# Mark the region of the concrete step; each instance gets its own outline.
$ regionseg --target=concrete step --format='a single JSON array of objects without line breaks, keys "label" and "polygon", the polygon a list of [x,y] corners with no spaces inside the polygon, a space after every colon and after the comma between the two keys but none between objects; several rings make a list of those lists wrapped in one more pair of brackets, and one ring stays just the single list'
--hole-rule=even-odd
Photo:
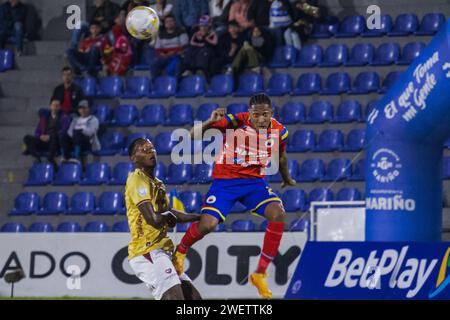
[{"label": "concrete step", "polygon": [[[36,123],[32,124],[34,125],[11,126],[0,126],[0,144],[6,143],[4,142],[6,141],[21,141],[22,137],[27,134],[33,134],[36,127]],[[9,153],[3,154],[2,152],[2,157],[3,157]]]},{"label": "concrete step", "polygon": [[62,55],[35,55],[33,56],[28,56],[16,57],[16,61],[17,69],[24,70],[53,70],[51,71],[57,70],[59,71],[66,63],[66,58]]},{"label": "concrete step", "polygon": [[5,112],[18,111],[22,112],[26,112],[28,106],[29,100],[30,99],[17,97],[15,98],[7,98],[3,97],[5,98],[0,98],[0,110]]},{"label": "concrete step", "polygon": [[0,125],[8,125],[10,126],[15,125],[20,126],[27,125],[25,126],[36,124],[38,119],[35,113],[33,112],[26,112],[18,110],[19,111],[9,111],[1,110],[0,108]]},{"label": "concrete step", "polygon": [[7,73],[0,74],[0,82],[9,81],[13,82],[28,83],[38,84],[41,83],[54,83],[54,81],[61,78],[61,74],[60,70],[38,70],[40,71],[32,70],[34,71],[28,70],[21,69],[17,70],[13,70]]},{"label": "concrete step", "polygon": [[27,83],[7,81],[2,81],[0,84],[0,96],[5,97],[18,97],[33,98],[37,97],[49,99],[55,86],[58,84],[59,80],[56,78],[54,82],[42,83]]},{"label": "concrete step", "polygon": [[68,47],[68,41],[35,41],[29,42],[25,45],[25,52],[30,55],[63,55]]}]

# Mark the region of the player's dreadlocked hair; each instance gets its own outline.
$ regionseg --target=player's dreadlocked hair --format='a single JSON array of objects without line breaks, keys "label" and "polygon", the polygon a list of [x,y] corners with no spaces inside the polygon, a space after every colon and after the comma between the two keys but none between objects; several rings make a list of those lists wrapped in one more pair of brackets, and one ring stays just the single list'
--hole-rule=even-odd
[{"label": "player's dreadlocked hair", "polygon": [[272,106],[270,98],[265,94],[263,93],[259,93],[254,95],[253,95],[250,100],[249,106],[251,107],[255,105],[262,104],[267,104],[270,106]]},{"label": "player's dreadlocked hair", "polygon": [[130,157],[134,154],[136,146],[141,142],[144,142],[148,140],[143,138],[142,138],[138,138],[134,140],[133,140],[131,144],[129,145],[128,150],[129,157]]}]

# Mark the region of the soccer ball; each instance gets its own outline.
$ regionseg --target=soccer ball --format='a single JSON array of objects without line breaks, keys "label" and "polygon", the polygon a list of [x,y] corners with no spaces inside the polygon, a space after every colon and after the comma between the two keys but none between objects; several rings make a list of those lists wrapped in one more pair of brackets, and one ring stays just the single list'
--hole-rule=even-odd
[{"label": "soccer ball", "polygon": [[159,18],[157,14],[152,8],[144,6],[138,6],[131,10],[128,14],[126,18],[126,27],[129,33],[134,37],[141,40],[147,40],[156,37],[158,32],[160,23]]}]

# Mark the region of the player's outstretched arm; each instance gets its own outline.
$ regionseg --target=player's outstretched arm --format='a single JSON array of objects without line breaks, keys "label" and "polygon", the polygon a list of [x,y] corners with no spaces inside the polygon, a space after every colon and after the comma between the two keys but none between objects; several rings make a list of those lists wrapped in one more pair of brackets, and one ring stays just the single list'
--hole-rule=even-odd
[{"label": "player's outstretched arm", "polygon": [[287,155],[285,151],[283,151],[280,156],[279,161],[279,166],[280,166],[279,170],[283,181],[281,185],[282,189],[283,188],[287,186],[294,186],[296,185],[296,181],[290,176],[288,169],[288,160]]},{"label": "player's outstretched arm", "polygon": [[206,121],[202,122],[202,124],[197,126],[192,127],[191,132],[190,130],[191,139],[196,140],[201,140],[204,132],[208,129],[215,123],[219,121],[225,116],[226,110],[225,108],[219,108],[215,110],[214,110],[211,115],[209,119]]},{"label": "player's outstretched arm", "polygon": [[172,224],[170,223],[169,222],[170,216],[163,215],[155,213],[155,212],[152,205],[149,201],[147,201],[140,204],[139,204],[138,208],[141,213],[148,224],[152,226],[157,229],[161,228],[165,225],[168,224]]},{"label": "player's outstretched arm", "polygon": [[170,210],[175,217],[176,217],[177,223],[182,223],[180,224],[192,222],[199,221],[201,215],[197,214],[188,214],[177,210],[172,208],[171,210]]}]

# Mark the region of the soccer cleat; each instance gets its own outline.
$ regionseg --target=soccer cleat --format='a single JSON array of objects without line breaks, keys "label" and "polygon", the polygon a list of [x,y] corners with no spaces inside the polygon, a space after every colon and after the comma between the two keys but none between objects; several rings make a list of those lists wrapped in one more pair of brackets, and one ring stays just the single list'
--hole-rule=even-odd
[{"label": "soccer cleat", "polygon": [[271,299],[272,297],[272,293],[269,288],[266,280],[267,274],[257,273],[256,272],[251,274],[249,278],[252,285],[254,285],[258,290],[258,294],[262,297],[266,299]]},{"label": "soccer cleat", "polygon": [[186,255],[186,254],[181,253],[178,251],[176,251],[173,256],[172,261],[176,271],[177,271],[178,275],[182,275],[184,272],[184,263]]}]

